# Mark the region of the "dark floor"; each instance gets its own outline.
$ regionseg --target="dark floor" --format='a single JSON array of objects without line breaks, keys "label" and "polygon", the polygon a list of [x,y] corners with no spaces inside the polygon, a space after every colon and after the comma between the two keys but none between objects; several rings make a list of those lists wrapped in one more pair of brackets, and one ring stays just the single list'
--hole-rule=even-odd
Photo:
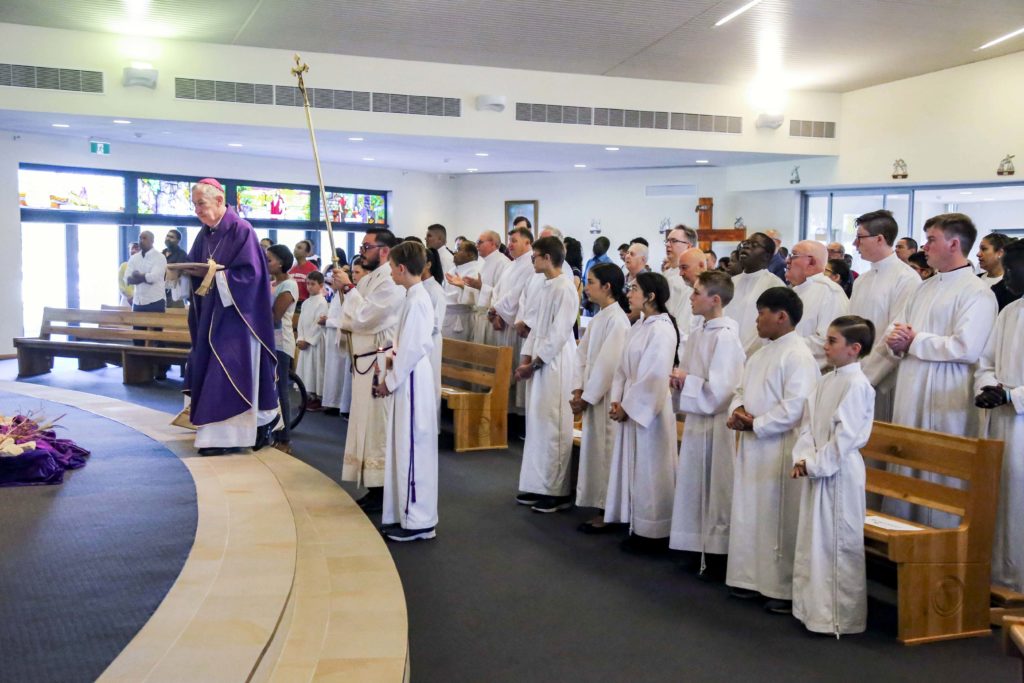
[{"label": "dark floor", "polygon": [[[617,537],[586,536],[573,530],[588,511],[541,515],[514,504],[520,454],[518,441],[508,452],[454,454],[449,435],[443,435],[440,465],[440,523],[436,541],[391,546],[404,585],[409,609],[412,675],[415,682],[489,681],[521,683],[627,681],[901,681],[1007,683],[1020,680],[1020,663],[1001,654],[998,636],[907,648],[895,641],[895,612],[889,592],[874,586],[872,592],[891,602],[871,601],[868,633],[839,639],[810,635],[793,618],[768,615],[755,605],[728,598],[724,586],[704,584],[678,570],[670,559],[639,558],[620,552]],[[118,368],[82,373],[71,365],[30,381],[115,397],[174,413],[180,408],[180,383],[173,380],[143,387],[125,387]],[[292,437],[296,456],[338,480],[346,422],[340,418],[309,414]],[[13,379],[17,369],[12,361],[0,362],[0,379]]]}]

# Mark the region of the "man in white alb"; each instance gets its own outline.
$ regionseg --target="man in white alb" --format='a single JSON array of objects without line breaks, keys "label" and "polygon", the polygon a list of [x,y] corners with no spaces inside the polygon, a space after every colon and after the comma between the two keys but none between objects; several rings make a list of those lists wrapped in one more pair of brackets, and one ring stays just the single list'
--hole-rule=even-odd
[{"label": "man in white alb", "polygon": [[763,292],[770,288],[785,285],[783,281],[767,270],[767,265],[774,254],[775,242],[768,236],[760,232],[755,232],[740,244],[737,251],[740,273],[733,276],[734,298],[724,309],[724,314],[739,323],[739,335],[749,358],[762,344],[756,328],[757,309],[756,301]]},{"label": "man in white alb", "polygon": [[481,262],[479,275],[461,277],[457,275],[446,276],[449,283],[457,287],[468,287],[478,291],[472,322],[472,330],[470,341],[483,344],[488,343],[490,336],[488,330],[492,330],[487,315],[491,305],[490,294],[494,286],[507,268],[511,267],[512,263],[500,250],[501,238],[497,232],[488,230],[481,233],[476,244]]},{"label": "man in white alb", "polygon": [[804,339],[819,365],[819,369],[824,370],[827,366],[824,350],[824,346],[829,326],[833,320],[847,313],[849,301],[843,289],[824,274],[827,257],[826,246],[819,242],[807,240],[795,244],[787,260],[786,279],[803,302],[803,315],[795,331]]}]

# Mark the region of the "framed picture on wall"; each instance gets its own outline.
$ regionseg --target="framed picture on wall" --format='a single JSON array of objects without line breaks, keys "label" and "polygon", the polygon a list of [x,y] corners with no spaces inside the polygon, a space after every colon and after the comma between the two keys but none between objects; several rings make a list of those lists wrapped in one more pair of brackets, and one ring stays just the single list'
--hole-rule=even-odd
[{"label": "framed picture on wall", "polygon": [[504,240],[507,244],[507,238],[509,233],[513,226],[513,221],[518,217],[522,216],[526,217],[534,228],[535,233],[538,224],[539,200],[507,200],[505,203],[505,221]]}]

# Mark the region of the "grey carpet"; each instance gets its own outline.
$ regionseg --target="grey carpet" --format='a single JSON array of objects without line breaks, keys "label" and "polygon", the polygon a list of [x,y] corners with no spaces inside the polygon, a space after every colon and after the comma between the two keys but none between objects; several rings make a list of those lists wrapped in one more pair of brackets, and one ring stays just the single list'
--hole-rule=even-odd
[{"label": "grey carpet", "polygon": [[[838,639],[808,634],[793,618],[768,615],[756,605],[729,599],[723,586],[705,584],[677,569],[671,560],[629,556],[617,549],[619,537],[582,535],[574,529],[589,511],[540,515],[514,503],[521,451],[518,440],[509,451],[455,454],[446,433],[440,458],[440,523],[436,541],[390,546],[404,585],[409,612],[412,677],[416,683],[467,681],[510,682],[733,681],[901,681],[1010,683],[1019,680],[1019,661],[1002,656],[997,637],[947,642],[909,648],[895,641],[895,611],[889,594],[873,585],[872,592],[890,601],[871,600],[868,633]],[[32,380],[130,400],[170,412],[180,405],[176,380],[137,388],[122,386],[117,368],[88,373],[73,368]],[[346,422],[341,418],[309,414],[292,437],[297,456],[338,481]],[[0,362],[0,377],[9,377],[15,370]]]},{"label": "grey carpet", "polygon": [[64,413],[60,433],[93,452],[83,469],[66,473],[63,485],[0,488],[0,682],[91,682],[109,665],[151,616],[179,574],[193,542],[197,518],[195,490],[192,479],[182,462],[166,448],[126,426],[68,406],[0,392],[0,415],[36,409],[52,419]]}]

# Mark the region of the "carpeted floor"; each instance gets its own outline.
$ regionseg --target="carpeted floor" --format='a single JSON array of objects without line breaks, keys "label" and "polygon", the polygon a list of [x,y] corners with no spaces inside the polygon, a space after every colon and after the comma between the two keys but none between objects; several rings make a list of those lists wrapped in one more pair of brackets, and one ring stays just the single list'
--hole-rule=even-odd
[{"label": "carpeted floor", "polygon": [[85,468],[66,473],[63,485],[0,488],[0,681],[46,683],[92,681],[108,666],[150,617],[176,579],[192,546],[197,522],[196,497],[192,479],[183,463],[169,450],[126,426],[65,405],[0,392],[0,415],[35,410],[52,419],[63,414],[61,433],[93,452]]},{"label": "carpeted floor", "polygon": [[[514,504],[521,451],[518,441],[508,452],[454,454],[449,435],[443,435],[440,465],[440,523],[436,541],[390,546],[405,587],[410,622],[411,672],[416,683],[467,681],[509,682],[734,681],[981,681],[999,683],[1019,680],[1019,662],[1001,655],[998,636],[908,648],[895,642],[895,614],[891,593],[873,586],[872,593],[891,602],[871,601],[868,633],[840,639],[810,635],[793,618],[768,615],[755,605],[728,598],[724,586],[705,584],[678,570],[670,559],[647,559],[623,554],[617,547],[618,537],[585,536],[574,529],[589,511],[541,515]],[[172,413],[181,404],[175,380],[140,388],[122,386],[117,368],[85,374],[71,367],[31,381],[122,398]],[[346,423],[343,419],[309,414],[292,438],[297,456],[338,480]],[[0,363],[0,378],[12,378],[16,370],[10,361]]]}]

